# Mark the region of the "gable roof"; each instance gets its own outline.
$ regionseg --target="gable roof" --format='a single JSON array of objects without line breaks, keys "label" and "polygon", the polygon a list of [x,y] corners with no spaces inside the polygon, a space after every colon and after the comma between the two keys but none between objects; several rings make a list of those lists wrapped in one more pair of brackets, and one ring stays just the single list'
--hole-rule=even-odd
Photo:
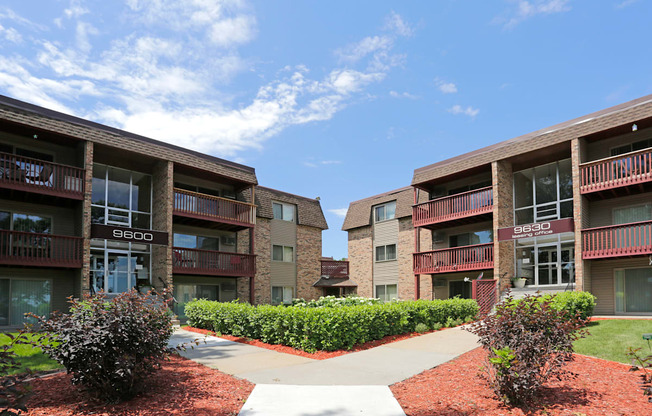
[{"label": "gable roof", "polygon": [[[275,201],[289,204],[296,205],[297,209],[297,224],[314,227],[324,230],[329,228],[322,210],[321,205],[319,200],[305,197],[266,187],[261,186],[257,186],[255,190],[255,203],[257,206],[257,217],[273,219],[273,213],[272,202]],[[245,201],[251,202],[251,197],[250,190],[248,189],[241,193]]]},{"label": "gable roof", "polygon": [[[343,232],[351,229],[370,225],[372,216],[372,207],[376,205],[392,201],[396,201],[396,218],[404,218],[412,215],[412,206],[414,202],[414,187],[408,186],[359,200],[350,203],[342,228]],[[427,202],[428,196],[425,192],[420,192],[419,197],[419,202]]]},{"label": "gable roof", "polygon": [[412,185],[417,185],[480,166],[488,164],[494,161],[505,159],[578,138],[647,118],[652,116],[652,94],[643,97],[546,128],[529,133],[451,158],[423,167],[416,169],[413,176]]},{"label": "gable roof", "polygon": [[55,133],[80,140],[84,140],[141,154],[172,161],[176,163],[215,173],[219,175],[252,185],[258,184],[254,168],[146,137],[52,110],[0,95],[0,120],[37,129]]}]

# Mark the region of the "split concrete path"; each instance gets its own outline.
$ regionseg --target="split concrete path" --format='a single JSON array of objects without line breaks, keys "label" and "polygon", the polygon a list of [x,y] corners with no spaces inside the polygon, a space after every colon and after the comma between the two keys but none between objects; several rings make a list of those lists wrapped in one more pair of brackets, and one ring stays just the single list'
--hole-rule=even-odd
[{"label": "split concrete path", "polygon": [[[325,360],[316,360],[278,352],[226,340],[216,337],[205,337],[206,342],[187,350],[183,355],[204,365],[255,383],[256,387],[245,404],[240,415],[245,416],[263,415],[267,416],[284,415],[320,416],[353,414],[360,415],[398,416],[405,415],[389,390],[388,386],[446,362],[479,346],[476,336],[459,328],[452,328]],[[177,330],[170,341],[171,345],[205,338],[200,334],[182,330]]]}]

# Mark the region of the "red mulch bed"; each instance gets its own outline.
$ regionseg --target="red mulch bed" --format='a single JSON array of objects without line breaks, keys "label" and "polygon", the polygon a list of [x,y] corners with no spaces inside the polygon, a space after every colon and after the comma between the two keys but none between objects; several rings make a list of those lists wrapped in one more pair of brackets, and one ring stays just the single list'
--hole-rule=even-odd
[{"label": "red mulch bed", "polygon": [[526,408],[521,409],[506,406],[496,399],[493,392],[479,372],[480,367],[484,365],[486,354],[482,348],[477,348],[449,362],[389,387],[408,416],[467,415],[646,415],[652,414],[652,405],[643,394],[639,382],[639,372],[628,372],[629,365],[583,356],[576,355],[575,360],[567,365],[568,370],[579,375],[577,379],[551,382],[543,388],[540,395]]},{"label": "red mulch bed", "polygon": [[36,416],[103,415],[144,416],[185,415],[214,416],[237,415],[254,387],[253,383],[230,376],[183,358],[173,356],[162,364],[162,368],[149,377],[145,391],[130,401],[115,405],[109,405],[89,399],[75,386],[71,385],[70,376],[62,373],[42,379],[32,381],[33,395],[28,399],[27,406],[29,410],[25,415]]},{"label": "red mulch bed", "polygon": [[[355,352],[366,350],[382,345],[434,332],[437,330],[432,330],[422,333],[417,332],[398,335],[390,335],[378,340],[371,341],[354,346],[351,350],[323,351],[318,351],[314,353],[310,353],[287,346],[281,345],[268,344],[258,340],[227,335],[219,335],[219,337],[228,340],[247,344],[283,353],[296,355],[317,360],[323,360],[332,358]],[[206,335],[218,336],[212,331],[187,326],[182,329]],[[449,328],[443,328],[438,331],[440,331]]]}]

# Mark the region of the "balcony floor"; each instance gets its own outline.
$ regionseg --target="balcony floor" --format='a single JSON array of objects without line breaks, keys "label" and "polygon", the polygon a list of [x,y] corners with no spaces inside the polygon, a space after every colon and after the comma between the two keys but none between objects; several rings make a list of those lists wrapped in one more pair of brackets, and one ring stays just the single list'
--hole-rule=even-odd
[{"label": "balcony floor", "polygon": [[173,222],[176,224],[186,225],[227,231],[239,231],[254,227],[254,225],[241,223],[236,221],[231,221],[213,218],[176,211],[173,211]]},{"label": "balcony floor", "polygon": [[487,221],[491,221],[493,217],[493,212],[483,214],[469,215],[469,216],[446,221],[429,223],[424,225],[421,225],[420,228],[434,230],[471,224],[483,222]]},{"label": "balcony floor", "polygon": [[649,192],[652,192],[652,181],[635,184],[622,186],[592,192],[582,193],[582,195],[591,201],[621,197]]}]

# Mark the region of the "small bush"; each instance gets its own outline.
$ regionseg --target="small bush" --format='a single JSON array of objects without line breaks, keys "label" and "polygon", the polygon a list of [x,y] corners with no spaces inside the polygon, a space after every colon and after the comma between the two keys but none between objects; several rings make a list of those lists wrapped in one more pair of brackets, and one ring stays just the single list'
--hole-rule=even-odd
[{"label": "small bush", "polygon": [[420,333],[424,333],[428,331],[429,329],[427,325],[423,323],[418,323],[415,328],[415,332]]},{"label": "small bush", "polygon": [[378,304],[381,303],[380,299],[354,296],[340,297],[331,296],[323,296],[316,300],[307,301],[302,298],[293,299],[292,306],[303,307],[338,307],[343,306],[366,305]]},{"label": "small bush", "polygon": [[53,359],[63,365],[72,376],[72,382],[82,386],[91,394],[108,402],[117,402],[131,398],[142,388],[143,383],[148,375],[159,368],[160,362],[169,352],[167,344],[173,332],[172,317],[165,302],[155,295],[142,295],[133,290],[122,294],[111,300],[105,299],[104,295],[86,296],[82,301],[70,298],[70,314],[54,313],[50,319],[40,318],[41,330],[48,333],[55,342],[42,345],[43,351]]},{"label": "small bush", "polygon": [[580,328],[586,323],[579,312],[570,318],[565,311],[559,310],[552,306],[554,297],[527,296],[517,302],[510,297],[504,302],[496,306],[496,313],[487,317],[482,321],[471,324],[468,330],[480,337],[480,342],[488,353],[488,363],[486,367],[490,383],[500,399],[513,405],[520,405],[532,398],[543,383],[552,378],[559,379],[564,372],[563,367],[565,362],[572,360],[573,341],[586,335],[586,331]]},{"label": "small bush", "polygon": [[295,306],[273,306],[267,305],[253,306],[246,304],[230,303],[202,300],[195,300],[187,304],[185,310],[189,325],[221,333],[257,339],[270,344],[280,344],[310,352],[318,350],[332,351],[343,349],[351,349],[354,345],[392,335],[414,332],[420,323],[429,328],[440,328],[444,325],[451,326],[474,318],[479,310],[475,300],[461,299],[448,299],[450,300],[391,302],[383,304],[373,302],[367,303],[357,299],[353,305],[338,305],[332,300],[322,300],[323,305],[309,307],[301,303]]},{"label": "small bush", "polygon": [[629,371],[643,371],[640,375],[641,380],[640,381],[641,387],[644,395],[648,396],[648,402],[652,403],[652,355],[646,355],[648,356],[641,355],[641,348],[628,347],[628,350],[626,354],[630,359],[632,365]]},{"label": "small bush", "polygon": [[[568,318],[572,318],[579,312],[581,319],[587,319],[592,316],[596,300],[595,296],[588,292],[580,291],[568,291],[552,295],[548,294],[539,296],[537,298],[539,302],[550,301],[550,306],[554,309],[564,312]],[[519,300],[513,300],[512,305],[521,301]]]}]

